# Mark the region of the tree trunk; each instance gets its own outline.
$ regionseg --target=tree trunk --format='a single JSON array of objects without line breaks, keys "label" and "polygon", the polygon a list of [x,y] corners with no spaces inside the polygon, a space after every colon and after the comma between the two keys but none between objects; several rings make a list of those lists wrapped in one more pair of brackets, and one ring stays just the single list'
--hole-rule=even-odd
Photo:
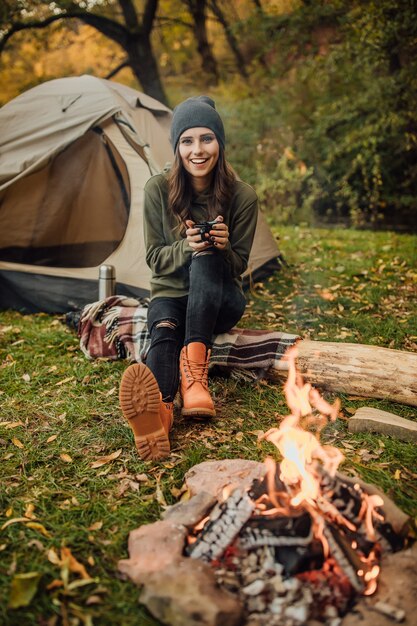
[{"label": "tree trunk", "polygon": [[[298,354],[297,367],[305,382],[309,382],[315,386],[332,392],[346,393],[362,397],[384,399],[417,407],[417,353],[396,350],[360,344],[355,344],[302,340],[297,345]],[[269,370],[268,376],[274,380],[281,380],[286,377],[285,361],[281,361],[277,368]]]},{"label": "tree trunk", "polygon": [[130,67],[145,93],[163,103],[168,105],[168,100],[160,78],[158,67],[153,52],[149,37],[141,34],[140,37],[136,36],[129,37],[125,49],[127,53]]},{"label": "tree trunk", "polygon": [[218,73],[217,64],[212,52],[207,33],[205,9],[206,9],[206,0],[186,0],[187,5],[193,20],[193,30],[197,43],[197,48],[202,60],[202,70],[208,74],[208,79],[215,84],[217,84],[219,79]]},{"label": "tree trunk", "polygon": [[240,50],[236,39],[225,16],[217,2],[217,0],[210,0],[210,8],[223,27],[230,48],[235,58],[238,71],[242,77],[246,79],[248,78],[248,74],[246,70],[246,62]]}]

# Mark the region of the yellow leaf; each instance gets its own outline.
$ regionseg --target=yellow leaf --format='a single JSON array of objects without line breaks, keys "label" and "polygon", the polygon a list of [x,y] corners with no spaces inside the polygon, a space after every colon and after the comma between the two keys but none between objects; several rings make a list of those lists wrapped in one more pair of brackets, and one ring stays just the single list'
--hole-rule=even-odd
[{"label": "yellow leaf", "polygon": [[45,528],[41,523],[35,522],[29,522],[25,525],[28,527],[39,532],[44,536],[48,538],[51,538],[52,536]]},{"label": "yellow leaf", "polygon": [[12,439],[12,443],[17,447],[21,449],[24,448],[24,445],[18,438],[14,437]]},{"label": "yellow leaf", "polygon": [[6,510],[5,516],[9,518],[13,513],[13,508],[11,507]]},{"label": "yellow leaf", "polygon": [[68,377],[56,383],[55,382],[55,386],[60,386],[64,384],[73,380],[74,380],[74,376],[70,376],[72,377]]},{"label": "yellow leaf", "polygon": [[56,435],[52,435],[47,439],[46,443],[50,443],[55,440],[57,439],[58,435],[54,434]]},{"label": "yellow leaf", "polygon": [[89,532],[90,531],[94,531],[102,529],[103,523],[102,521],[97,521],[88,527]]},{"label": "yellow leaf", "polygon": [[64,462],[71,463],[73,460],[71,456],[65,453],[62,453],[61,455],[60,453],[60,457]]},{"label": "yellow leaf", "polygon": [[30,573],[16,574],[14,577],[11,584],[11,589],[8,607],[13,609],[25,606],[28,606],[36,593],[41,576],[41,574],[37,572],[28,572]]},{"label": "yellow leaf", "polygon": [[91,463],[90,467],[94,469],[98,468],[116,459],[121,455],[122,449],[120,449],[115,452],[109,455],[101,457],[95,461]]},{"label": "yellow leaf", "polygon": [[23,426],[24,425],[22,421],[15,421],[17,422],[12,422],[6,423],[5,428],[8,429],[13,429],[19,426]]},{"label": "yellow leaf", "polygon": [[401,470],[397,469],[394,474],[394,479],[396,480],[400,480],[401,476]]},{"label": "yellow leaf", "polygon": [[35,519],[36,517],[33,513],[35,509],[35,506],[32,504],[34,503],[29,503],[24,514],[24,516],[31,519]]}]

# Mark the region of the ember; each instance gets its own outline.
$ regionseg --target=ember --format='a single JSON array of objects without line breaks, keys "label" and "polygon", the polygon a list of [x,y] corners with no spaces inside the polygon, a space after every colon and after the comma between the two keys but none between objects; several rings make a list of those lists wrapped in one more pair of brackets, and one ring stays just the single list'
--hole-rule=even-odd
[{"label": "ember", "polygon": [[284,418],[279,427],[270,430],[262,437],[276,446],[282,457],[278,466],[272,458],[266,458],[266,478],[254,482],[250,490],[235,489],[213,508],[209,516],[193,530],[189,537],[188,556],[211,563],[219,584],[238,595],[244,605],[248,623],[272,626],[291,626],[305,623],[309,619],[317,619],[333,626],[352,604],[357,594],[370,595],[376,590],[381,549],[393,551],[402,547],[402,542],[383,518],[379,509],[383,504],[382,497],[365,493],[358,484],[347,484],[336,473],[343,456],[337,448],[319,444],[320,432],[329,420],[336,420],[340,403],[328,404],[310,384],[304,384],[295,367],[296,351],[289,352],[289,375],[284,390],[291,414]]}]

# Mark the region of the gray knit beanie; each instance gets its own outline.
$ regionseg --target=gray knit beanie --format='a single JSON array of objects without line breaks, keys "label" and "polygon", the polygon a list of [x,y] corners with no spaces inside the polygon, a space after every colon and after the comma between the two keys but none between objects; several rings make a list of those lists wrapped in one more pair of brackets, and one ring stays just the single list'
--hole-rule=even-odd
[{"label": "gray knit beanie", "polygon": [[220,145],[224,150],[225,144],[225,133],[223,123],[218,113],[215,108],[215,103],[209,96],[204,96],[191,97],[182,102],[174,109],[170,135],[171,144],[175,152],[181,134],[187,129],[197,127],[206,127],[213,131]]}]

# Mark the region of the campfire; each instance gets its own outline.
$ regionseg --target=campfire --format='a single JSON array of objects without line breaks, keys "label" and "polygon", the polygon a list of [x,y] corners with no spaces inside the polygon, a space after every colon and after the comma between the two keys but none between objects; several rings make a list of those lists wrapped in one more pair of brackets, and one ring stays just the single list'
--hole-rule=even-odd
[{"label": "campfire", "polygon": [[380,495],[369,495],[357,484],[346,484],[337,476],[337,470],[344,457],[337,448],[320,444],[320,433],[329,420],[334,421],[339,413],[339,400],[331,405],[309,384],[304,384],[295,367],[296,347],[289,352],[289,376],[284,388],[287,403],[292,413],[261,437],[274,444],[283,458],[278,465],[272,457],[265,459],[266,474],[263,480],[254,481],[249,491],[225,488],[222,499],[188,536],[187,555],[193,559],[200,559],[212,565],[218,583],[241,597],[247,618],[256,618],[258,624],[302,624],[311,618],[331,623],[346,612],[358,594],[371,595],[376,591],[381,550],[394,551],[402,546],[402,541],[385,521],[380,509],[384,504]]},{"label": "campfire", "polygon": [[[407,540],[406,523],[409,518],[390,501],[374,493],[376,488],[339,473],[338,468],[344,457],[338,449],[320,442],[320,435],[324,427],[339,416],[339,402],[330,405],[311,384],[305,384],[296,369],[296,347],[288,351],[289,373],[284,389],[290,414],[260,437],[276,447],[263,464],[252,461],[227,460],[223,462],[208,461],[192,468],[184,478],[190,491],[194,472],[200,476],[199,488],[188,502],[180,502],[164,511],[164,520],[132,530],[129,539],[130,559],[120,561],[118,570],[143,586],[140,600],[163,622],[171,625],[250,626],[296,626],[321,623],[330,626],[338,626],[347,612],[365,596],[371,596],[377,589],[381,557],[402,550]],[[404,610],[377,599],[372,608],[398,622],[404,619]],[[236,472],[231,465],[250,464],[251,470]],[[408,568],[416,558],[406,554],[404,562]],[[228,466],[229,476],[224,476],[222,463]],[[220,495],[217,488],[226,484]],[[205,489],[204,470],[208,478]]]}]

